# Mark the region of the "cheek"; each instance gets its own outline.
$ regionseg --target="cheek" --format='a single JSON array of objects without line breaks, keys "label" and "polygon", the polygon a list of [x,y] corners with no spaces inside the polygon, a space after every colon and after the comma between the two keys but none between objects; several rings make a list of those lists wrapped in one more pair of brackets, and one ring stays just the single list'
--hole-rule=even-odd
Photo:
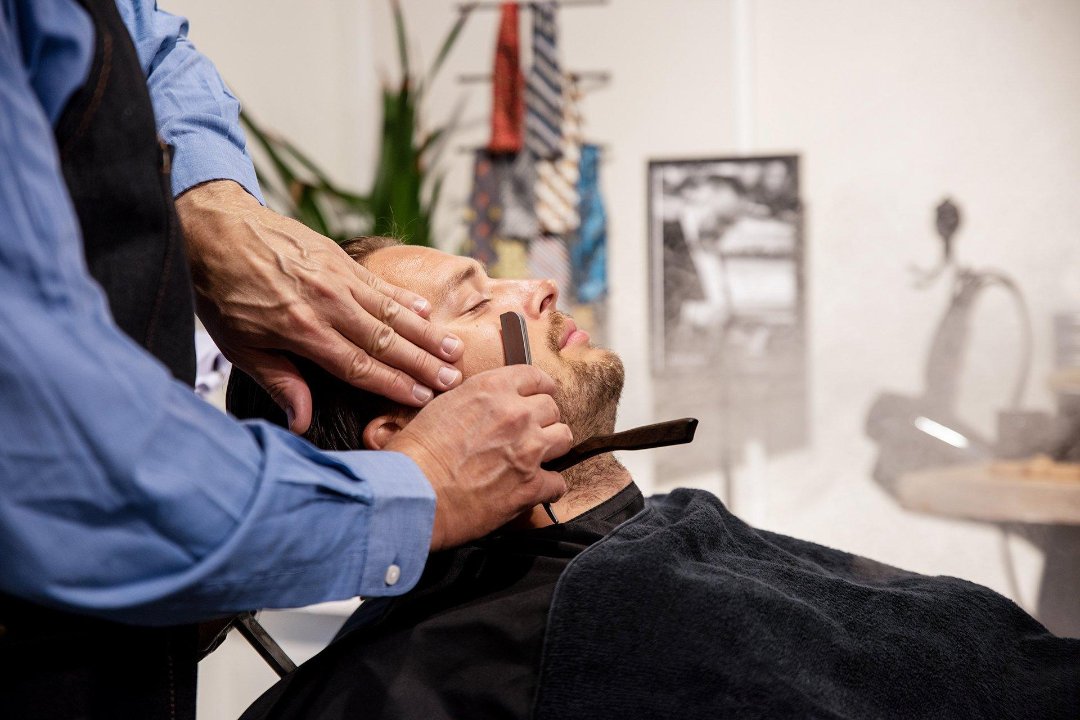
[{"label": "cheek", "polygon": [[451,331],[458,335],[465,344],[465,350],[461,361],[457,365],[465,377],[470,377],[486,370],[503,366],[505,362],[501,341],[501,332],[497,323],[492,326],[488,323],[478,323],[473,325],[452,327]]}]

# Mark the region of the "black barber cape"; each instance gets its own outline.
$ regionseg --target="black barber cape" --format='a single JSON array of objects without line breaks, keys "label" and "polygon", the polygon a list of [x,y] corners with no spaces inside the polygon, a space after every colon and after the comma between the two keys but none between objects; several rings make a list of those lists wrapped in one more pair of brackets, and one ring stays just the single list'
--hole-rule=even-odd
[{"label": "black barber cape", "polygon": [[682,490],[649,499],[648,508],[577,558],[560,578],[550,613],[534,719],[538,720],[754,719],[839,718],[1077,720],[1080,716],[1080,640],[1057,638],[1009,600],[984,587],[955,578],[918,575],[815,544],[754,529],[729,513],[718,499],[702,491]]},{"label": "black barber cape", "polygon": [[[244,718],[531,718],[546,720],[889,718],[1080,718],[1080,641],[1055,637],[1012,602],[986,588],[954,578],[922,576],[814,544],[754,529],[735,517],[711,494],[687,489],[651,499],[640,513],[640,495],[632,487],[580,519],[581,523],[504,536],[439,556],[409,598],[366,607],[370,614],[387,613],[370,628],[345,631],[334,644],[266,694]],[[632,515],[600,540],[595,533]]]},{"label": "black barber cape", "polygon": [[543,528],[502,532],[456,549],[432,554],[416,587],[403,597],[366,600],[331,645],[265,693],[243,716],[243,720],[301,718],[460,720],[471,718],[528,718],[536,691],[545,628],[555,584],[572,559],[644,508],[644,498],[633,483],[608,500],[568,522]]}]

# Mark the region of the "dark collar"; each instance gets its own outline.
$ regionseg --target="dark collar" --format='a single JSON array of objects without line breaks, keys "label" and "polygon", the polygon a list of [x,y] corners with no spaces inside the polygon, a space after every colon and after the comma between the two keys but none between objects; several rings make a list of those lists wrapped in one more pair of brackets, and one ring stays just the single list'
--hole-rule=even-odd
[{"label": "dark collar", "polygon": [[559,557],[572,556],[605,536],[618,526],[645,508],[644,496],[634,482],[630,484],[611,497],[582,514],[565,522],[539,528],[517,529],[504,529],[475,542],[475,546],[491,549],[497,548],[523,550],[531,554]]}]

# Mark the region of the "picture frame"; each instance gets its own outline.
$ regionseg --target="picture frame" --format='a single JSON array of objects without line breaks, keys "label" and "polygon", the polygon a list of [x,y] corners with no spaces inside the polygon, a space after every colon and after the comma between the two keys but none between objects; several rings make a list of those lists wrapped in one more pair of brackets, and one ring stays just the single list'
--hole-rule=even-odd
[{"label": "picture frame", "polygon": [[724,475],[750,451],[772,455],[803,447],[808,440],[808,417],[804,209],[800,194],[800,157],[792,154],[651,160],[647,168],[647,210],[650,288],[650,335],[656,416],[665,417],[691,416],[700,418],[703,433],[712,432],[719,442],[700,444],[674,452],[657,451],[658,470],[662,476],[683,477],[719,467]]},{"label": "picture frame", "polygon": [[795,155],[754,156],[649,161],[648,169],[648,245],[650,249],[650,281],[653,366],[655,372],[708,366],[740,349],[752,356],[769,352],[763,345],[776,344],[762,334],[793,336],[803,335],[805,295],[803,265],[802,208],[799,196],[799,158]]}]

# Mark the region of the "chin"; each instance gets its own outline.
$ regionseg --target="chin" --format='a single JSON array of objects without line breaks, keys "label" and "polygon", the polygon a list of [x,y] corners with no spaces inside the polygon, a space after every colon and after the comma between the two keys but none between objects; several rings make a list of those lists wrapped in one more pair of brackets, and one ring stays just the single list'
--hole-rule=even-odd
[{"label": "chin", "polygon": [[557,402],[567,423],[574,432],[576,443],[597,434],[611,433],[614,429],[617,406],[621,397],[624,381],[624,366],[618,355],[607,349],[594,347],[587,353],[577,357],[564,357],[569,371],[556,381],[560,387]]}]

